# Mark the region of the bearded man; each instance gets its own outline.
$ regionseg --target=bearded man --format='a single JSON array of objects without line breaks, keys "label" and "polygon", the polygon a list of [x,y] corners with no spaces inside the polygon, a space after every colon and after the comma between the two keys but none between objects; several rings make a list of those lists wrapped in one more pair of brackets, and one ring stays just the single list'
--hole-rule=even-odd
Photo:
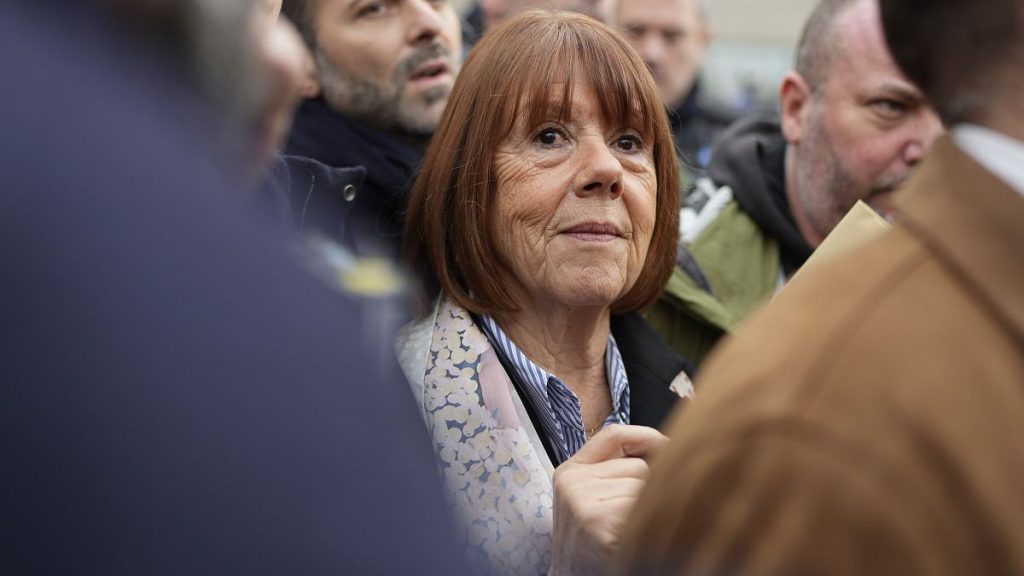
[{"label": "bearded man", "polygon": [[299,109],[285,151],[286,155],[305,157],[334,168],[361,167],[365,170],[365,180],[336,190],[315,181],[313,170],[305,182],[302,175],[291,174],[293,207],[299,227],[318,218],[325,234],[339,240],[358,254],[397,257],[400,252],[404,202],[415,171],[443,111],[462,62],[461,29],[458,15],[448,0],[356,0],[284,0],[281,13],[295,23],[313,55],[307,98]]},{"label": "bearded man", "polygon": [[863,200],[886,217],[891,211],[891,196],[905,182],[943,128],[918,88],[896,67],[883,39],[876,0],[822,0],[812,11],[797,48],[795,69],[785,76],[780,90],[781,119],[760,117],[742,119],[723,133],[712,157],[707,179],[700,179],[684,202],[678,263],[664,295],[648,315],[652,323],[681,354],[699,361],[721,336],[731,330],[778,291],[858,200]]}]

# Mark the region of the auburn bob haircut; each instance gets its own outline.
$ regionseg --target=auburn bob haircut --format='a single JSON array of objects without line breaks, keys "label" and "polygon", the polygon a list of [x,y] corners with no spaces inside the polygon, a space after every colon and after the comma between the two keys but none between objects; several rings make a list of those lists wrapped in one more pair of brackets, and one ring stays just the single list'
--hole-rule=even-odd
[{"label": "auburn bob haircut", "polygon": [[561,91],[562,121],[570,115],[573,85],[588,86],[600,97],[600,113],[607,123],[634,127],[651,144],[657,181],[656,220],[646,259],[635,285],[611,306],[615,314],[649,307],[659,296],[675,264],[679,203],[677,161],[666,114],[655,84],[642,60],[620,36],[600,22],[576,13],[532,11],[519,16],[483,37],[463,66],[411,194],[405,233],[405,257],[412,268],[434,289],[441,288],[459,305],[475,313],[512,312],[521,307],[501,283],[502,275],[491,230],[497,187],[494,166],[495,153],[524,115],[530,127],[542,123],[552,97]]}]

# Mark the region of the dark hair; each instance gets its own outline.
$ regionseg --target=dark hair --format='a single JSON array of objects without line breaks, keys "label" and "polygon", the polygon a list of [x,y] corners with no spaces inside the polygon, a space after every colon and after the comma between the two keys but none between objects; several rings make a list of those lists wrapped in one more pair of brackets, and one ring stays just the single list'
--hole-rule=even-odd
[{"label": "dark hair", "polygon": [[561,115],[569,116],[574,82],[593,87],[596,93],[607,96],[599,101],[601,116],[629,125],[638,122],[652,149],[657,183],[655,224],[644,266],[634,286],[611,307],[613,312],[633,311],[651,305],[661,293],[675,262],[678,229],[678,176],[673,142],[659,93],[645,65],[628,44],[604,24],[582,15],[565,12],[528,11],[485,36],[467,60],[459,76],[412,192],[406,223],[405,252],[409,264],[425,278],[436,283],[460,305],[474,312],[514,311],[519,305],[501,283],[496,248],[488,228],[497,185],[494,173],[495,152],[520,120],[535,125],[542,121],[547,107],[528,103],[547,102],[551,86],[564,85]]},{"label": "dark hair", "polygon": [[804,79],[812,91],[816,91],[825,84],[832,61],[839,47],[832,26],[839,16],[855,3],[863,0],[822,0],[813,9],[803,29],[796,51],[795,69]]},{"label": "dark hair", "polygon": [[313,15],[318,0],[282,0],[281,14],[288,18],[295,26],[311,51],[315,51],[317,46],[316,35],[316,27]]},{"label": "dark hair", "polygon": [[1021,58],[1023,28],[1021,3],[1016,0],[987,0],[983,2],[964,0],[882,0],[880,6],[884,33],[895,61],[904,72],[930,100],[944,122],[949,125],[966,121],[978,121],[986,112],[994,86],[1004,81],[1003,68],[1011,58]]}]

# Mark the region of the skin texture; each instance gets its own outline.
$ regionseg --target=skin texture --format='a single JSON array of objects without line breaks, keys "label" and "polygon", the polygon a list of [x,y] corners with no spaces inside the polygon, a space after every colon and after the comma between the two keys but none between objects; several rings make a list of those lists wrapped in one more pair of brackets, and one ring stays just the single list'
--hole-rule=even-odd
[{"label": "skin texture", "polygon": [[[522,307],[518,313],[499,315],[497,320],[529,357],[561,377],[581,399],[588,428],[601,423],[611,409],[610,398],[604,372],[604,355],[609,329],[610,305],[633,287],[644,264],[655,222],[656,180],[652,150],[638,130],[607,124],[600,116],[595,93],[584,86],[575,87],[571,119],[557,122],[560,101],[551,102],[549,120],[538,126],[518,126],[498,150],[494,162],[499,190],[491,224],[504,281]],[[580,225],[610,226],[604,234],[581,232]]]},{"label": "skin texture", "polygon": [[[359,118],[386,130],[417,136],[429,136],[437,126],[461,64],[461,29],[457,14],[447,0],[320,0],[313,9],[317,47],[314,55],[319,75],[319,87],[327,101],[339,112]],[[421,77],[428,70],[436,75],[432,77]]]},{"label": "skin texture", "polygon": [[[601,118],[596,94],[588,87],[576,85],[569,118],[559,121],[560,98],[549,101],[547,119],[538,126],[519,125],[499,148],[494,161],[498,190],[491,226],[505,282],[521,305],[519,312],[495,315],[500,324],[527,356],[560,377],[580,399],[586,428],[600,426],[612,408],[603,359],[608,339],[611,304],[633,286],[643,266],[655,223],[656,180],[652,150],[642,134],[632,127],[612,125]],[[654,429],[634,426],[609,426],[590,439],[582,449],[555,470],[553,564],[550,574],[602,574],[618,541],[618,531],[648,473],[644,457],[665,438]],[[561,95],[561,86],[553,86],[551,94]]]},{"label": "skin texture", "polygon": [[554,477],[554,537],[552,567],[549,576],[578,575],[597,575],[607,573],[611,556],[617,547],[622,524],[631,510],[649,475],[648,458],[669,439],[656,430],[647,427],[613,425],[604,429],[582,447],[578,453],[556,469]]},{"label": "skin texture", "polygon": [[681,104],[691,90],[701,67],[711,38],[711,31],[695,0],[619,0],[612,12],[614,23],[645,62],[657,84],[663,100],[667,107],[674,108]]},{"label": "skin texture", "polygon": [[831,36],[837,44],[825,83],[814,92],[799,74],[792,72],[785,78],[781,91],[783,131],[790,145],[787,155],[787,192],[799,230],[813,247],[818,245],[859,198],[865,201],[884,216],[891,215],[891,195],[903,184],[942,130],[940,122],[919,91],[898,69],[885,48],[876,3],[864,0],[853,5],[836,18]]}]

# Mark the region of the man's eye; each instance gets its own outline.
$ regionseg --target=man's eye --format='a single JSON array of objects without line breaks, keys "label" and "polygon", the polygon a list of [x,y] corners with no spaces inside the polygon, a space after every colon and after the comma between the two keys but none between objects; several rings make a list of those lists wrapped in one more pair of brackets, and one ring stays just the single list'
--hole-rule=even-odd
[{"label": "man's eye", "polygon": [[909,110],[909,106],[905,103],[897,100],[887,99],[879,99],[874,101],[869,105],[882,117],[890,119],[894,119],[902,116]]},{"label": "man's eye", "polygon": [[666,31],[662,33],[663,40],[669,45],[676,44],[686,39],[686,32],[682,31]]},{"label": "man's eye", "polygon": [[386,8],[386,4],[383,2],[373,2],[360,8],[357,15],[360,17],[373,16],[384,12]]}]

